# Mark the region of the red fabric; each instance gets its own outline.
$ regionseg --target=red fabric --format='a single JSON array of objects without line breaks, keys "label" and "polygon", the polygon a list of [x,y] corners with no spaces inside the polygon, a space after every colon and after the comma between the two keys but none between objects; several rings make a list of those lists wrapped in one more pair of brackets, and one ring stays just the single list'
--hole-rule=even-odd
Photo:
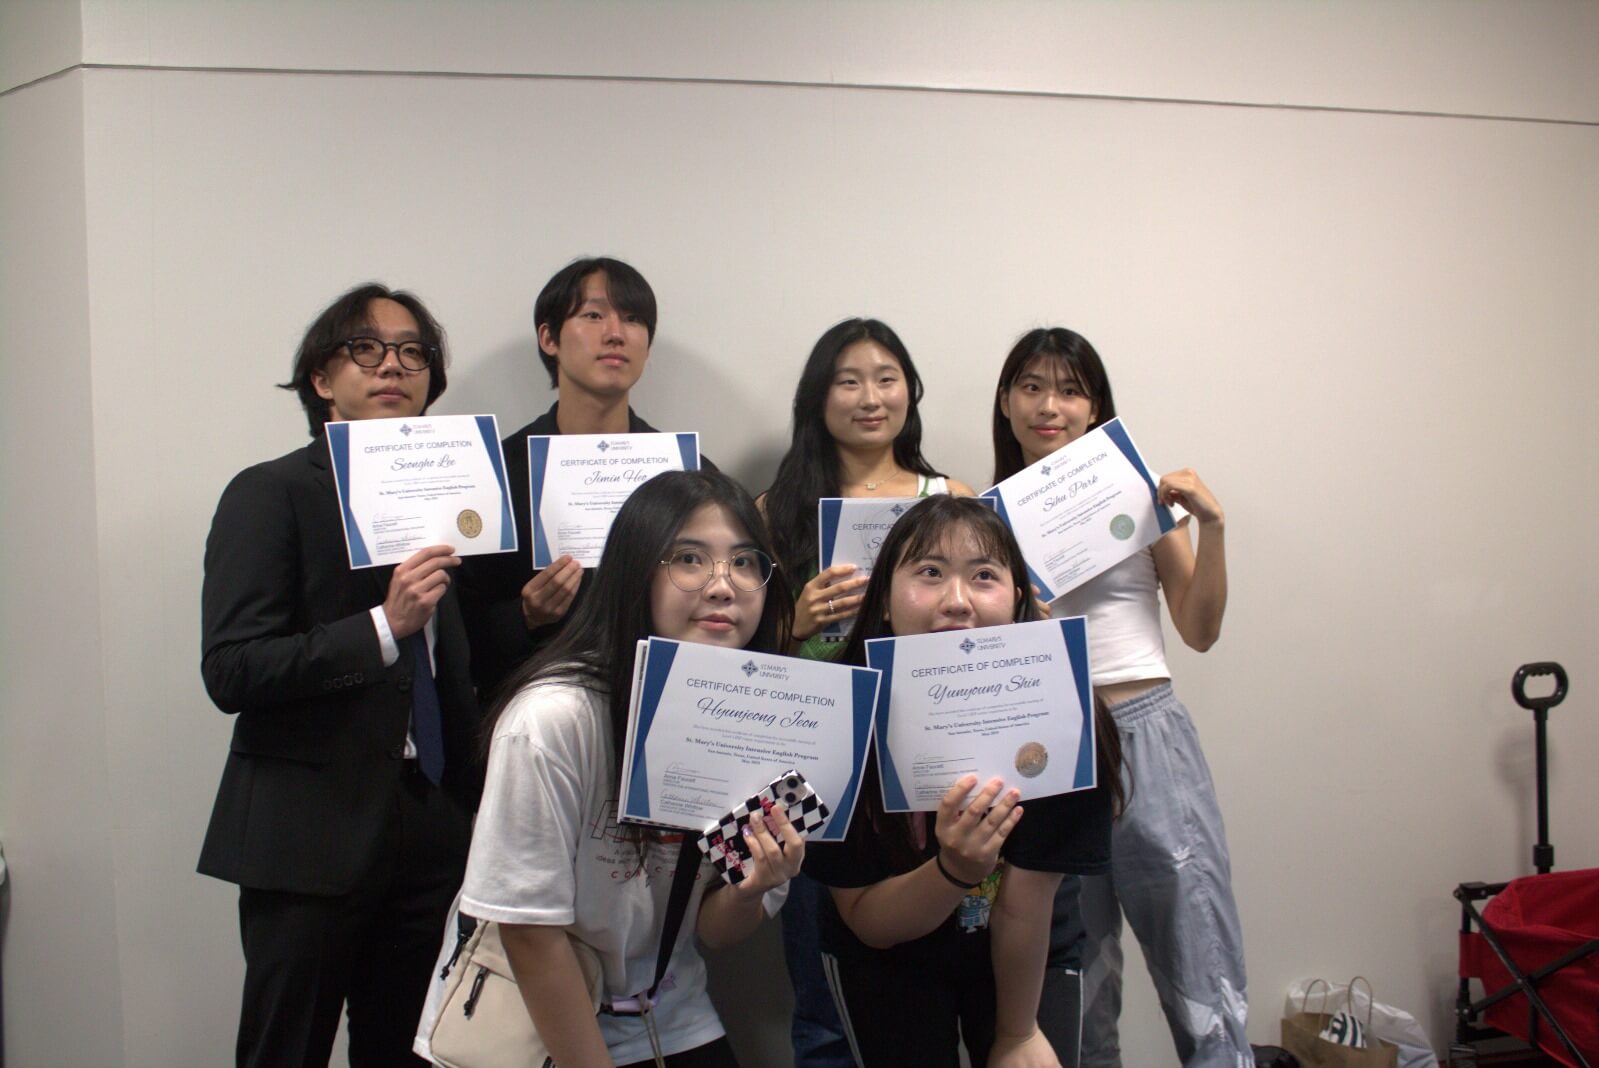
[{"label": "red fabric", "polygon": [[[1483,909],[1483,917],[1523,976],[1599,937],[1599,868],[1526,877],[1514,880]],[[1599,953],[1592,954],[1543,979],[1536,987],[1547,1006],[1586,1057],[1599,1056]],[[1513,982],[1511,974],[1479,934],[1461,936],[1460,975],[1480,977],[1486,992],[1492,994]],[[1520,993],[1488,1009],[1483,1015],[1488,1025],[1530,1041],[1529,1004]],[[1548,1055],[1573,1068],[1576,1064],[1563,1044],[1540,1017],[1538,1031],[1539,1045]]]}]

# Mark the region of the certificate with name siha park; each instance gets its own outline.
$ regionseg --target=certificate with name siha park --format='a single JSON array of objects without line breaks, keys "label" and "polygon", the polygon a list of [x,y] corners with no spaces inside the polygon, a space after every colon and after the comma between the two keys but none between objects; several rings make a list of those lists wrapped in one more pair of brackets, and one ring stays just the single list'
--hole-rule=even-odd
[{"label": "certificate with name siha park", "polygon": [[670,470],[697,470],[699,466],[698,436],[694,433],[648,433],[605,435],[530,435],[527,439],[533,543],[533,568],[544,569],[563,555],[570,555],[586,568],[598,565],[614,516],[633,491],[654,475]]},{"label": "certificate with name siha park", "polygon": [[981,494],[995,501],[998,511],[1012,529],[1023,552],[1031,578],[1046,603],[1088,581],[1146,547],[1177,525],[1171,509],[1158,503],[1157,484],[1118,417],[1107,422]]},{"label": "certificate with name siha park", "polygon": [[753,796],[788,769],[799,770],[831,813],[811,838],[826,841],[843,840],[857,798],[867,756],[879,677],[875,670],[658,638],[639,642],[622,773],[618,819],[701,832],[711,829],[736,801]]},{"label": "certificate with name siha park", "polygon": [[402,562],[421,548],[445,543],[459,555],[476,555],[516,550],[517,544],[504,461],[494,415],[459,415],[388,418],[326,423],[325,431],[351,568],[357,569]]},{"label": "certificate with name siha park", "polygon": [[978,775],[978,787],[995,777],[1020,790],[1022,801],[1090,788],[1096,785],[1095,737],[1084,618],[1059,619],[867,641],[868,663],[883,673],[874,722],[885,811],[933,811],[956,780],[969,772]]}]

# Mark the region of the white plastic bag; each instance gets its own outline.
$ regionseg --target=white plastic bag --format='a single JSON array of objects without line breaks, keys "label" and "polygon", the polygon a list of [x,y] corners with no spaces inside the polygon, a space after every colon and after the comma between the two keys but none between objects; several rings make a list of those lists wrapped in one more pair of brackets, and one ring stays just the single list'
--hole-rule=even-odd
[{"label": "white plastic bag", "polygon": [[[1398,1048],[1398,1068],[1438,1068],[1439,1062],[1423,1029],[1411,1014],[1381,1002],[1371,1002],[1370,1007],[1370,1035],[1393,1044]],[[1330,985],[1331,993],[1327,998],[1325,1012],[1334,1013],[1347,1007],[1360,1019],[1366,1019],[1368,999],[1364,988],[1357,988],[1354,997],[1354,1006],[1350,1005],[1349,985],[1340,983],[1318,984],[1316,996],[1319,1002],[1323,988]],[[1298,1013],[1313,979],[1305,978],[1290,984],[1285,1000],[1284,1017]]]}]

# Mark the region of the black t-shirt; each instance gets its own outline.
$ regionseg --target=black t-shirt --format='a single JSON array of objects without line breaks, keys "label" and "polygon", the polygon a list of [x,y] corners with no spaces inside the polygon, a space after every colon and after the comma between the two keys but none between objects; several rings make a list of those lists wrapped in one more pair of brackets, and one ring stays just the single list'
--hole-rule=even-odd
[{"label": "black t-shirt", "polygon": [[[1088,876],[1110,870],[1111,791],[1102,785],[1093,789],[1023,802],[1024,815],[1006,842],[1002,858],[1026,869]],[[827,887],[860,888],[912,870],[936,855],[938,847],[933,830],[934,814],[880,814],[878,821],[921,819],[926,820],[926,845],[917,857],[894,857],[894,851],[884,847],[883,836],[889,828],[877,829],[863,804],[856,809],[845,841],[835,843],[807,842],[804,872]],[[964,946],[960,941],[987,937],[986,925],[974,928],[964,920],[979,903],[966,899],[930,934],[883,951],[866,946],[847,928],[828,893],[823,895],[819,934],[822,951],[843,958],[888,952],[906,961],[920,961],[931,965],[949,962]]]}]

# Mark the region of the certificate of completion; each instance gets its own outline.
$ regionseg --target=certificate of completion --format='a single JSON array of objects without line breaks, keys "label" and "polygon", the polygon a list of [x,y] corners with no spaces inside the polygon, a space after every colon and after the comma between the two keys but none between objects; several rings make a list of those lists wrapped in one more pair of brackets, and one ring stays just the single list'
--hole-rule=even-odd
[{"label": "certificate of completion", "polygon": [[1020,790],[1023,801],[1096,786],[1095,738],[1084,619],[1070,618],[868,641],[868,662],[883,673],[874,724],[885,811],[933,811],[957,778],[975,772],[980,785],[995,777]]},{"label": "certificate of completion", "polygon": [[389,418],[326,423],[326,435],[351,567],[356,569],[402,562],[420,548],[442,544],[453,545],[456,555],[473,555],[515,550],[517,545],[504,462],[494,415],[460,415]]},{"label": "certificate of completion", "polygon": [[562,555],[571,555],[586,568],[598,565],[610,527],[625,500],[639,485],[663,471],[699,469],[698,437],[693,433],[649,433],[645,434],[528,436],[527,443],[529,461],[534,569],[546,568]]},{"label": "certificate of completion", "polygon": [[1176,526],[1171,510],[1160,504],[1156,495],[1157,484],[1119,419],[1113,419],[988,490],[982,496],[993,499],[1001,515],[1012,528],[1026,560],[1031,578],[1046,603],[1086,582],[1145,547]]},{"label": "certificate of completion", "polygon": [[843,840],[858,793],[867,755],[879,677],[875,670],[658,638],[639,643],[619,803],[619,819],[705,832],[738,801],[757,793],[783,772],[796,768],[832,812],[811,838]]},{"label": "certificate of completion", "polygon": [[[870,576],[879,549],[888,532],[901,515],[916,503],[919,498],[822,498],[818,500],[819,550],[819,571],[837,564],[853,564],[857,569],[854,576]],[[853,623],[851,619],[828,624],[821,632],[825,641],[842,641],[847,637]]]}]

